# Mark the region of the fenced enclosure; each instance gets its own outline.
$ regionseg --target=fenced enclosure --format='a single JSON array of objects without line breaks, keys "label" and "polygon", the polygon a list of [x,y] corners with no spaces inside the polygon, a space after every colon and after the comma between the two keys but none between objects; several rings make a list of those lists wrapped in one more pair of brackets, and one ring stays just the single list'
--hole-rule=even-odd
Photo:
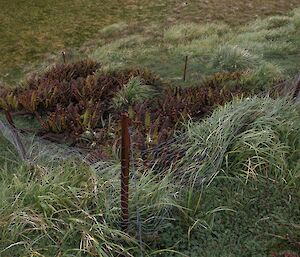
[{"label": "fenced enclosure", "polygon": [[[221,178],[233,169],[239,169],[239,176],[247,182],[257,177],[264,176],[264,172],[271,172],[279,180],[288,181],[293,173],[285,173],[286,165],[292,165],[290,169],[295,168],[292,162],[288,164],[285,156],[288,150],[288,144],[284,145],[285,140],[296,142],[299,129],[296,123],[291,122],[290,114],[294,112],[296,105],[289,99],[257,98],[241,99],[227,104],[199,123],[191,123],[184,132],[174,134],[172,138],[158,144],[154,143],[150,135],[146,136],[147,140],[142,144],[138,135],[140,131],[132,119],[129,123],[127,133],[127,147],[126,166],[129,170],[128,179],[128,211],[124,208],[125,218],[122,214],[122,206],[127,207],[122,196],[121,172],[122,167],[121,140],[118,141],[117,159],[113,160],[104,160],[94,152],[87,155],[84,151],[48,142],[21,132],[19,137],[28,153],[25,160],[31,167],[38,166],[38,175],[33,168],[31,176],[44,176],[59,163],[65,162],[69,159],[78,160],[74,165],[80,166],[83,160],[93,172],[88,174],[88,180],[91,184],[90,191],[93,201],[104,201],[102,213],[89,210],[92,220],[103,227],[106,219],[119,229],[123,228],[127,233],[123,232],[116,237],[110,238],[111,242],[118,242],[118,236],[130,235],[136,240],[139,248],[135,255],[143,255],[147,248],[146,242],[155,241],[159,230],[174,219],[171,214],[176,208],[184,216],[177,220],[187,222],[189,237],[197,226],[209,231],[209,225],[203,221],[191,219],[195,212],[200,210],[201,194],[197,195],[202,189],[214,181],[219,173]],[[20,143],[13,140],[16,131],[12,132],[9,124],[1,122],[1,130],[18,149]],[[81,250],[89,250],[91,232],[85,232],[82,239]],[[283,136],[278,142],[278,131],[287,131],[285,126],[292,126],[290,137]],[[208,214],[231,210],[221,206],[209,211]],[[290,117],[289,123],[283,123],[279,121],[284,117]],[[74,170],[81,175],[85,169],[81,167]],[[97,180],[95,173],[101,180],[101,185],[93,183]],[[101,235],[102,230],[97,230],[97,236]],[[56,174],[52,174],[51,178],[55,179]],[[295,154],[291,149],[291,158]],[[69,170],[62,172],[67,175]],[[273,149],[279,149],[274,154]],[[121,251],[113,248],[115,252]],[[74,172],[69,175],[74,177]],[[257,140],[262,144],[256,144]]]},{"label": "fenced enclosure", "polygon": [[[17,30],[19,48],[12,54],[13,43],[2,48],[4,65],[0,65],[0,192],[0,256],[63,256],[144,257],[253,256],[298,256],[300,245],[299,209],[300,165],[300,78],[298,74],[300,62],[299,34],[300,24],[300,8],[281,16],[281,12],[294,6],[300,0],[282,1],[269,0],[260,5],[248,7],[259,1],[246,2],[192,1],[183,2],[155,0],[123,5],[117,0],[106,6],[121,6],[130,14],[127,18],[110,16],[104,4],[91,0],[70,4],[60,0],[60,9],[54,14],[60,19],[49,19],[48,11],[57,9],[56,3],[49,4],[46,0],[38,6],[31,0],[16,12],[13,3],[4,8],[4,26],[11,32],[10,38],[0,37],[0,45],[14,40],[13,30]],[[34,22],[32,26],[44,29],[25,35],[23,26],[11,26],[11,18],[30,11],[31,17],[47,16],[48,21]],[[82,25],[79,30],[70,20],[77,15]],[[29,29],[32,21],[27,14],[22,21]],[[50,45],[46,43],[54,35],[64,35],[63,41],[52,38]],[[246,25],[246,19],[254,18],[253,14],[263,15]],[[37,70],[20,81],[19,77],[29,71]],[[94,33],[93,40],[80,44]],[[48,25],[57,24],[54,32]],[[89,18],[98,12],[97,20]],[[34,37],[30,44],[21,44]],[[262,19],[273,12],[277,15]],[[99,16],[98,9],[106,15]],[[36,62],[42,56],[42,64]],[[74,28],[79,33],[70,33]]]}]

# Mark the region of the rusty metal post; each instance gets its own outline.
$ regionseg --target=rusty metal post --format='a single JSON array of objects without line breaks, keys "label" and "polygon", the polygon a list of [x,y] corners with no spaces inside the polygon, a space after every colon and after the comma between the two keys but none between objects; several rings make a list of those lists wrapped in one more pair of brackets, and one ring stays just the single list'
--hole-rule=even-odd
[{"label": "rusty metal post", "polygon": [[66,58],[65,53],[66,52],[62,51],[62,56],[64,65],[66,62]]},{"label": "rusty metal post", "polygon": [[129,123],[128,113],[123,113],[121,117],[122,137],[121,142],[122,140],[121,153],[121,170],[122,168],[121,175],[121,227],[124,232],[126,232],[128,228],[128,220],[129,216],[128,209],[128,202],[129,174],[129,170],[130,148],[130,144],[129,127],[128,129]]},{"label": "rusty metal post", "polygon": [[187,64],[188,62],[188,56],[186,56],[185,59],[184,72],[183,77],[183,81],[187,80],[186,79]]}]

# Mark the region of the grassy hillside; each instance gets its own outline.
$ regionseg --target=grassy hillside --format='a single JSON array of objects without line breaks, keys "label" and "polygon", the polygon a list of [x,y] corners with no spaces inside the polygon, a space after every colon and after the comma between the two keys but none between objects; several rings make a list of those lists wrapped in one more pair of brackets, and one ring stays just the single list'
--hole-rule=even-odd
[{"label": "grassy hillside", "polygon": [[84,47],[82,51],[92,58],[100,61],[109,68],[141,65],[152,69],[166,79],[170,79],[174,84],[180,84],[182,80],[185,56],[188,56],[187,84],[194,84],[208,75],[221,71],[245,71],[244,82],[250,89],[254,86],[265,88],[274,80],[284,79],[295,76],[298,71],[300,51],[299,44],[300,37],[297,32],[299,28],[299,9],[295,9],[289,16],[276,16],[264,19],[260,19],[238,28],[233,28],[223,23],[212,23],[200,25],[193,23],[180,24],[165,28],[162,32],[152,28],[138,32],[133,27],[117,24],[103,29],[99,36],[99,41],[95,40],[91,45]]},{"label": "grassy hillside", "polygon": [[187,1],[187,6],[180,1],[171,0],[165,1],[158,0],[144,1],[121,1],[113,0],[105,3],[94,0],[82,1],[73,1],[69,0],[61,1],[32,0],[28,1],[17,0],[13,1],[0,0],[0,21],[1,25],[0,34],[0,79],[14,82],[21,78],[24,73],[24,69],[31,70],[53,54],[58,55],[62,50],[76,48],[88,40],[93,39],[102,28],[113,23],[120,22],[137,24],[140,28],[151,24],[157,28],[173,24],[189,22],[205,23],[213,21],[221,21],[231,24],[243,24],[256,17],[261,17],[273,14],[282,14],[300,5],[300,0],[280,1],[272,0],[262,1],[252,0],[248,2],[227,0],[223,1],[213,0],[208,2],[204,1]]}]

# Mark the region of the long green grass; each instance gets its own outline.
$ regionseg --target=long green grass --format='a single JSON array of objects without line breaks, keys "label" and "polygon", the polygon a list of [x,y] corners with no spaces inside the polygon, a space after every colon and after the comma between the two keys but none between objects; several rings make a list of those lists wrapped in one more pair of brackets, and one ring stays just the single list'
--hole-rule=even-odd
[{"label": "long green grass", "polygon": [[[103,173],[99,167],[94,171],[85,165],[77,161],[67,160],[48,166],[19,164],[9,169],[4,166],[1,170],[0,183],[1,190],[0,249],[1,256],[118,256],[125,254],[132,256],[139,252],[138,242],[135,236],[137,228],[136,209],[136,200],[138,200],[139,220],[142,224],[143,237],[151,236],[158,227],[163,228],[168,218],[168,210],[172,207],[174,188],[168,176],[159,182],[151,172],[141,177],[136,186],[131,186],[130,203],[130,223],[128,234],[120,230],[120,189],[119,174]],[[146,244],[141,245],[146,254],[149,250]]]},{"label": "long green grass", "polygon": [[208,182],[210,178],[214,178],[218,173],[223,173],[246,178],[245,182],[250,179],[254,179],[262,177],[266,178],[270,176],[278,181],[281,180],[287,183],[292,183],[294,178],[298,178],[300,174],[298,170],[300,157],[300,141],[298,135],[300,131],[300,107],[299,103],[292,103],[286,98],[281,99],[261,98],[254,97],[249,99],[237,100],[227,104],[214,112],[210,117],[199,123],[190,123],[187,128],[187,144],[180,146],[186,149],[186,154],[181,168],[184,173],[180,175],[182,180],[186,176],[191,179],[193,186],[202,181],[199,178],[204,178]]},{"label": "long green grass", "polygon": [[[299,224],[299,189],[288,188],[285,184],[266,179],[253,180],[246,184],[242,181],[230,177],[218,176],[210,185],[207,189],[203,190],[200,203],[200,210],[194,217],[193,221],[188,228],[182,225],[177,221],[169,223],[168,227],[159,231],[160,239],[153,244],[153,247],[173,249],[182,253],[186,256],[196,257],[209,256],[209,257],[220,256],[237,257],[256,256],[261,257],[272,256],[272,253],[292,253],[297,257],[298,249],[289,241],[289,237],[297,241],[300,235]],[[180,254],[165,254],[156,256],[181,256]],[[216,210],[222,205],[221,211]],[[193,197],[197,198],[195,192]],[[215,210],[212,214],[210,210]]]},{"label": "long green grass", "polygon": [[[299,224],[300,214],[299,210],[300,196],[299,191],[300,175],[299,171],[300,159],[300,142],[298,137],[300,130],[300,103],[292,103],[287,99],[256,98],[237,100],[215,111],[212,116],[201,122],[194,122],[189,124],[186,131],[186,139],[183,144],[176,144],[181,149],[185,149],[186,153],[175,173],[177,178],[183,185],[179,198],[180,205],[186,209],[184,213],[178,212],[174,214],[175,221],[170,223],[167,229],[160,230],[161,240],[154,246],[164,248],[171,248],[190,256],[269,256],[273,253],[284,252],[288,250],[296,254],[298,248],[292,244],[291,238],[297,241],[300,235]],[[180,256],[167,254],[163,256]]]},{"label": "long green grass", "polygon": [[1,256],[22,256],[39,255],[54,256],[60,254],[75,254],[79,252],[89,254],[96,253],[106,256],[113,256],[113,253],[127,251],[116,242],[118,238],[134,242],[127,235],[109,226],[110,220],[114,220],[114,211],[105,207],[114,196],[105,193],[109,185],[104,183],[98,183],[96,177],[85,168],[74,164],[63,164],[59,167],[48,168],[28,167],[19,167],[10,172],[2,169],[1,176],[1,187],[6,188],[2,191],[1,204]]},{"label": "long green grass", "polygon": [[[250,99],[236,100],[215,111],[212,115],[201,122],[188,123],[185,135],[186,140],[177,142],[175,146],[186,151],[185,157],[174,171],[167,172],[167,176],[155,175],[155,170],[146,170],[136,162],[135,169],[135,177],[130,180],[130,224],[128,234],[120,232],[120,206],[119,197],[120,187],[119,176],[120,166],[117,161],[108,165],[102,162],[96,163],[90,167],[78,161],[68,160],[57,162],[49,162],[45,159],[35,165],[22,164],[21,160],[17,160],[10,166],[11,160],[5,160],[0,176],[1,198],[0,238],[1,252],[2,256],[62,256],[66,255],[89,256],[116,256],[120,253],[126,253],[130,256],[138,256],[142,250],[145,255],[157,256],[267,256],[273,252],[289,250],[296,251],[289,239],[299,240],[299,224],[300,141],[298,136],[300,131],[300,110],[299,103],[293,103],[287,98],[281,99],[261,98],[255,97]],[[142,246],[138,241],[139,224],[141,224]]]}]

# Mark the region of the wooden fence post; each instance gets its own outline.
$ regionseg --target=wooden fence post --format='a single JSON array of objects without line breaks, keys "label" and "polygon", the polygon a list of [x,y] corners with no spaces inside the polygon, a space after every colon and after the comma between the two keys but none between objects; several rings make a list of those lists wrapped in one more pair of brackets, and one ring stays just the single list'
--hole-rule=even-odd
[{"label": "wooden fence post", "polygon": [[128,228],[128,220],[129,216],[128,209],[128,198],[129,176],[129,168],[130,148],[129,125],[129,120],[128,115],[127,113],[123,113],[121,117],[122,136],[121,143],[122,144],[121,149],[121,169],[122,167],[121,176],[121,227],[124,232],[126,232]]}]

